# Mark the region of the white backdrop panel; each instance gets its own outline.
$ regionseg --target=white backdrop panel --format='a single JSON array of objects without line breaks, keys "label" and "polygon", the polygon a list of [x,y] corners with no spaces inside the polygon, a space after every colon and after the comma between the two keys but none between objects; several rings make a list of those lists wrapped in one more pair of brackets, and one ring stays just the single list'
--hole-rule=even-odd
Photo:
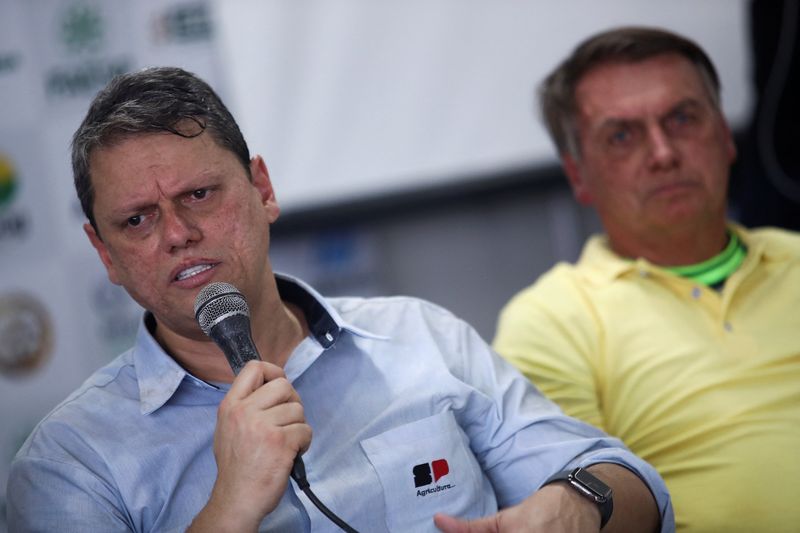
[{"label": "white backdrop panel", "polygon": [[748,38],[745,0],[611,0],[514,1],[506,0],[219,0],[214,3],[219,16],[220,36],[232,98],[230,102],[252,150],[265,156],[284,209],[303,208],[438,184],[453,184],[488,171],[552,161],[554,153],[535,113],[534,86],[576,43],[595,31],[619,24],[663,25],[693,38],[706,48],[722,73],[724,108],[735,125],[748,117],[750,102]]}]

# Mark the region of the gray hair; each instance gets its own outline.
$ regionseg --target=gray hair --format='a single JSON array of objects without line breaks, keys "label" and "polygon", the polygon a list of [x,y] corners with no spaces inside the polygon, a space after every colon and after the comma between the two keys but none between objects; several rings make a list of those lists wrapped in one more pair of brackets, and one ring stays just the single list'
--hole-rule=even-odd
[{"label": "gray hair", "polygon": [[112,146],[118,142],[133,135],[161,132],[167,132],[187,138],[195,137],[207,130],[218,145],[232,152],[243,166],[249,177],[249,150],[237,123],[220,98],[208,84],[194,74],[175,67],[156,67],[117,76],[95,96],[84,119],[72,138],[72,164],[75,187],[83,212],[99,236],[93,212],[94,194],[89,161],[93,149]]},{"label": "gray hair", "polygon": [[622,27],[597,34],[584,41],[544,80],[539,89],[540,109],[547,129],[559,153],[570,155],[576,159],[580,158],[580,145],[577,124],[578,113],[575,90],[582,78],[592,69],[602,64],[617,63],[636,63],[662,54],[678,54],[689,60],[698,71],[713,105],[718,109],[720,105],[720,83],[716,70],[706,53],[693,41],[665,30],[643,27]]}]

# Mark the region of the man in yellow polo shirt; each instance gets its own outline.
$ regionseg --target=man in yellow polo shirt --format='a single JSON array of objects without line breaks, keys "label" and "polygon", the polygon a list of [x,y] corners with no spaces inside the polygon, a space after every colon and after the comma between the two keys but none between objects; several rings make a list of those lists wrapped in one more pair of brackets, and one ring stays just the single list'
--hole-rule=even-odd
[{"label": "man in yellow polo shirt", "polygon": [[776,229],[748,230],[726,219],[727,184],[736,149],[719,105],[719,81],[712,63],[698,45],[675,34],[648,28],[622,28],[598,34],[581,44],[543,83],[540,95],[545,118],[577,201],[595,207],[606,233],[589,239],[577,264],[560,264],[511,300],[500,316],[494,347],[571,415],[581,418],[622,439],[631,449],[657,468],[672,493],[678,531],[800,531],[800,506],[797,488],[800,477],[800,235]]}]

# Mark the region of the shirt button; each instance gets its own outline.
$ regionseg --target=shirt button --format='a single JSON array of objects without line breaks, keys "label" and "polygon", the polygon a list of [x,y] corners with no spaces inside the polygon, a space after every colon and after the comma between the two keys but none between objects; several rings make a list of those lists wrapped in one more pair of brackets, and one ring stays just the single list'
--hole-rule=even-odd
[{"label": "shirt button", "polygon": [[640,277],[645,278],[649,277],[649,273],[645,270],[640,270],[639,273]]},{"label": "shirt button", "polygon": [[726,321],[724,324],[724,329],[729,332],[730,332],[734,329],[733,328],[731,323]]},{"label": "shirt button", "polygon": [[699,299],[701,295],[702,291],[701,290],[699,287],[693,287],[691,294],[694,299]]}]

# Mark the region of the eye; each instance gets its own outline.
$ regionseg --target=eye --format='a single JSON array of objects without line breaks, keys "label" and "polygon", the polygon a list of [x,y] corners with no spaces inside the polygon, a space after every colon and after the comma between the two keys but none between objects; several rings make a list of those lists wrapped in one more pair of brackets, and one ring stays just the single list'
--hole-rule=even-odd
[{"label": "eye", "polygon": [[691,118],[689,114],[684,111],[679,110],[673,113],[671,117],[671,122],[677,126],[684,125],[690,122]]},{"label": "eye", "polygon": [[139,226],[142,222],[143,218],[141,215],[134,215],[136,216],[129,217],[127,220],[127,225],[130,227],[135,227]]},{"label": "eye", "polygon": [[200,200],[204,199],[207,195],[208,193],[208,189],[197,189],[193,191],[192,190],[191,196],[193,199]]},{"label": "eye", "polygon": [[667,116],[664,125],[667,131],[671,131],[676,133],[680,133],[692,131],[691,128],[701,123],[702,119],[702,114],[696,109],[691,108],[687,109],[677,109]]},{"label": "eye", "polygon": [[609,142],[616,145],[621,144],[628,142],[631,138],[631,132],[626,128],[621,128],[612,132],[609,138]]}]

